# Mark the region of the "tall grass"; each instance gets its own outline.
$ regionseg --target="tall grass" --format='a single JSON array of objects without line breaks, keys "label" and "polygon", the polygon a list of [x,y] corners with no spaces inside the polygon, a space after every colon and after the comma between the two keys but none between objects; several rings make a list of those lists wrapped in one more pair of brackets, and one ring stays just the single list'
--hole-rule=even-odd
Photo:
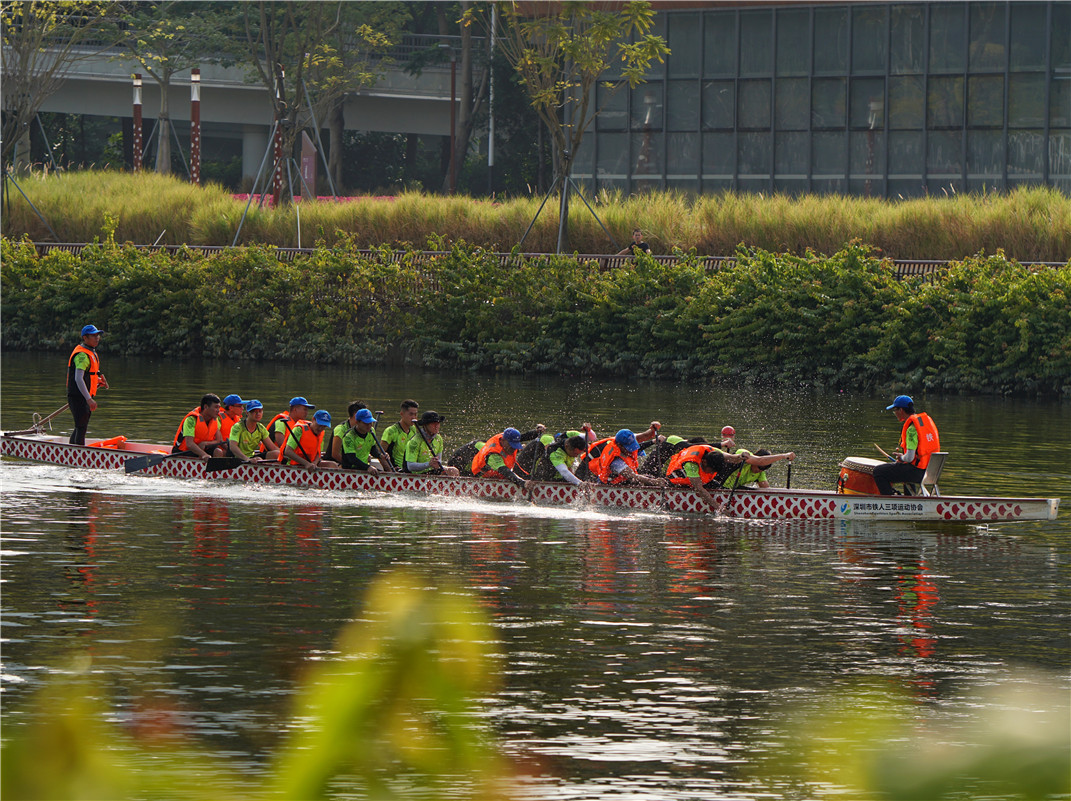
[{"label": "tall grass", "polygon": [[[628,241],[632,228],[639,225],[656,253],[695,249],[701,255],[731,255],[740,243],[777,252],[835,252],[853,240],[874,246],[890,258],[954,260],[983,251],[993,253],[1000,249],[1017,260],[1066,262],[1071,256],[1071,198],[1054,189],[1023,187],[1006,194],[974,194],[891,201],[843,196],[801,196],[726,193],[696,197],[670,191],[626,197],[616,192],[601,192],[588,200],[613,236],[613,242],[578,197],[571,202],[569,249],[584,253],[612,253]],[[241,222],[240,244],[262,243],[287,247],[350,242],[367,247],[409,245],[421,248],[463,241],[500,252],[517,246],[539,208],[541,196],[500,201],[406,193],[391,199],[364,199],[273,208],[251,207],[243,224],[246,205],[216,185],[200,188],[156,173],[86,172],[29,176],[19,183],[62,241],[90,241],[101,235],[109,217],[117,220],[116,239],[141,244],[159,241],[166,244],[231,245]],[[18,192],[11,194],[3,222],[4,236],[50,240],[49,230]],[[558,239],[558,207],[555,198],[546,204],[521,247],[525,252],[553,252]]]}]

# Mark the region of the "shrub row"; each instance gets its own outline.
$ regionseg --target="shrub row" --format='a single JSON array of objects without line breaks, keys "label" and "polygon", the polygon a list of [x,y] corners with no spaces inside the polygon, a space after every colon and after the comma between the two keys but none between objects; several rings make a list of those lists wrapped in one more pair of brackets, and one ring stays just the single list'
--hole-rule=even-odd
[{"label": "shrub row", "polygon": [[931,390],[1071,395],[1071,266],[1030,270],[1000,254],[963,259],[932,280],[897,280],[891,265],[860,246],[849,246],[830,256],[781,254],[741,248],[735,265],[707,273],[694,255],[670,267],[641,256],[630,268],[601,273],[597,263],[550,256],[526,259],[504,268],[484,250],[460,244],[432,264],[359,257],[352,246],[320,247],[310,257],[282,264],[268,248],[239,248],[206,258],[188,251],[150,254],[106,241],[76,255],[54,252],[40,258],[29,242],[1,241],[3,343],[8,349],[67,349],[87,320],[109,330],[108,352],[135,355],[309,360],[355,364],[416,363],[428,366],[579,375],[596,374],[694,381],[715,380],[803,384],[826,388]]},{"label": "shrub row", "polygon": [[[1000,248],[1018,261],[1065,261],[1071,253],[1071,198],[1054,189],[1021,187],[1007,194],[973,194],[892,201],[844,196],[801,196],[726,193],[693,197],[671,191],[623,197],[620,193],[602,192],[590,200],[619,244],[615,248],[586,207],[577,200],[570,206],[570,250],[592,254],[615,252],[628,241],[633,226],[640,225],[657,253],[670,253],[675,248],[716,256],[732,255],[739,243],[777,252],[834,252],[853,240],[868,243],[890,258],[952,260],[983,251],[993,253]],[[216,186],[195,187],[176,178],[150,173],[86,172],[30,176],[19,183],[47,222],[38,217],[21,195],[13,191],[3,219],[3,234],[15,239],[27,235],[39,241],[90,242],[115,218],[118,241],[172,244],[230,245],[241,227],[239,242],[292,247],[309,244],[318,238],[333,246],[351,240],[365,246],[466,242],[504,252],[517,244],[539,209],[539,196],[496,201],[406,193],[394,198],[312,203],[277,208],[253,209],[243,221],[246,205]],[[552,202],[538,217],[523,246],[527,252],[553,252],[557,241],[557,216]]]}]

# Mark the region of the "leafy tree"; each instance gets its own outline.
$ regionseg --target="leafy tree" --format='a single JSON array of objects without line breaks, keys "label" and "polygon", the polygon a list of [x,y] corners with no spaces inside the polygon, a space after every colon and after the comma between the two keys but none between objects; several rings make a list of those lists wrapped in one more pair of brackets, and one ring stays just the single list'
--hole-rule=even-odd
[{"label": "leafy tree", "polygon": [[157,124],[156,172],[167,173],[171,172],[171,132],[169,108],[169,87],[174,76],[210,60],[220,60],[228,45],[222,7],[214,3],[193,3],[168,0],[164,2],[140,2],[129,5],[122,17],[123,33],[121,43],[126,55],[133,58],[160,85],[161,101]]},{"label": "leafy tree", "polygon": [[112,4],[104,2],[78,2],[71,0],[14,0],[0,5],[0,33],[2,39],[3,89],[3,116],[0,155],[4,164],[9,164],[17,142],[25,135],[44,101],[59,89],[72,65],[77,60],[91,56],[110,44],[114,26],[110,25]]},{"label": "leafy tree", "polygon": [[529,95],[531,104],[546,127],[553,145],[556,180],[561,187],[559,253],[567,243],[568,182],[573,162],[587,129],[600,109],[593,101],[596,84],[614,61],[619,61],[620,78],[603,84],[614,91],[627,84],[631,89],[643,82],[646,70],[654,60],[663,61],[669,50],[663,38],[649,33],[653,23],[654,11],[650,3],[639,0],[623,3],[619,8],[573,0],[559,3],[524,3],[502,2],[497,4],[500,22],[499,46],[518,74]]}]

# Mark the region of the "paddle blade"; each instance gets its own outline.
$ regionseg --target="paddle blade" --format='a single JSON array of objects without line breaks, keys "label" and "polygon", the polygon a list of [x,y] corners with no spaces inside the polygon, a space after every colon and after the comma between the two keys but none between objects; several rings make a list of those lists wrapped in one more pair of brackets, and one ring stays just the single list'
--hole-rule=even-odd
[{"label": "paddle blade", "polygon": [[236,457],[215,457],[206,460],[206,472],[211,473],[233,469],[243,464],[242,460]]},{"label": "paddle blade", "polygon": [[126,473],[131,473],[140,471],[156,465],[171,454],[150,454],[143,456],[135,457],[124,461],[124,469]]}]

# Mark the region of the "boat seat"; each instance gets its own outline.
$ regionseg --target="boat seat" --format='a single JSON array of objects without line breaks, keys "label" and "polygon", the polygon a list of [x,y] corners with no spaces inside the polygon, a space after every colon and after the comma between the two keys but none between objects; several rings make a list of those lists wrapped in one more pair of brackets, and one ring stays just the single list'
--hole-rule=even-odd
[{"label": "boat seat", "polygon": [[[930,457],[925,473],[920,483],[920,494],[923,496],[929,496],[940,497],[939,489],[937,483],[940,477],[948,452],[933,452]],[[932,486],[932,491],[926,488]]]}]

